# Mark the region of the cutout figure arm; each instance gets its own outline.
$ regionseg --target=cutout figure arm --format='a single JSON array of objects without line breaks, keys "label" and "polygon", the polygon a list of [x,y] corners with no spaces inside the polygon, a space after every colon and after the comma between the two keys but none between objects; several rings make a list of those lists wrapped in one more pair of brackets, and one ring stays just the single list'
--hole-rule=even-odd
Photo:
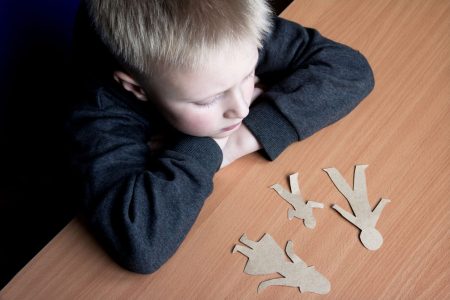
[{"label": "cutout figure arm", "polygon": [[274,285],[283,285],[281,286],[287,285],[288,281],[287,279],[283,277],[284,278],[276,278],[267,280],[260,283],[258,287],[257,292],[259,293],[266,289],[268,287]]},{"label": "cutout figure arm", "polygon": [[252,240],[249,239],[246,234],[243,234],[240,239],[240,243],[241,242],[245,245],[253,249],[254,248],[258,245],[258,242],[256,242]]},{"label": "cutout figure arm", "polygon": [[389,199],[382,198],[374,209],[372,213],[372,217],[373,227],[375,227],[378,220],[384,208],[387,204],[391,202]]},{"label": "cutout figure arm", "polygon": [[232,253],[236,253],[239,252],[243,254],[248,257],[252,256],[253,250],[247,247],[240,245],[235,245],[233,248]]},{"label": "cutout figure arm", "polygon": [[287,255],[295,265],[296,264],[302,265],[305,267],[307,267],[306,263],[303,263],[305,262],[301,260],[301,258],[296,255],[293,248],[293,242],[289,240],[286,245],[286,249],[285,250]]},{"label": "cutout figure arm", "polygon": [[333,207],[331,208],[335,209],[339,213],[346,219],[353,224],[359,228],[358,222],[356,217],[348,212],[344,209],[338,205],[336,204],[335,204],[331,206]]},{"label": "cutout figure arm", "polygon": [[319,202],[313,201],[309,200],[311,201],[307,201],[307,205],[312,208],[324,208],[324,204]]}]

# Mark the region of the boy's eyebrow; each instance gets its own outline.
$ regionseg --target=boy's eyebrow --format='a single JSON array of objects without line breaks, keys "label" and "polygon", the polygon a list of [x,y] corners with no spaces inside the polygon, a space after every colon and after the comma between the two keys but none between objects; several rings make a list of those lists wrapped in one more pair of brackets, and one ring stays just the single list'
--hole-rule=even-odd
[{"label": "boy's eyebrow", "polygon": [[[225,92],[227,90],[222,90],[224,91],[221,91],[200,99],[183,99],[190,102],[198,102],[203,101],[221,94]],[[246,75],[244,76],[248,76],[255,71],[257,65],[259,60],[259,55],[257,54],[256,56],[255,63],[253,67],[250,72]]]}]

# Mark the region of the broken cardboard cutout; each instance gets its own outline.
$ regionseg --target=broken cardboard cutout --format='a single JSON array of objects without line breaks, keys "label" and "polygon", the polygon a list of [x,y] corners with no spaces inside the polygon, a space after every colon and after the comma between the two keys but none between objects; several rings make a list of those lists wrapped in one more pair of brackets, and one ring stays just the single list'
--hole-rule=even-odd
[{"label": "broken cardboard cutout", "polygon": [[284,277],[271,279],[261,282],[258,287],[258,293],[262,291],[266,288],[272,285],[290,286],[299,288],[300,292],[311,292],[319,294],[326,294],[330,291],[331,287],[330,281],[320,273],[315,270],[314,266],[309,266],[304,262],[294,253],[292,241],[288,241],[285,250],[291,262],[287,261],[283,251],[268,233],[266,234],[257,242],[250,240],[245,234],[240,238],[240,242],[247,246],[237,245],[233,248],[233,253],[240,252],[249,258],[245,267],[244,272],[251,275],[264,275],[274,273],[278,273]]},{"label": "broken cardboard cutout", "polygon": [[349,186],[337,169],[333,168],[323,169],[329,176],[337,188],[348,201],[354,214],[354,216],[336,204],[331,207],[339,212],[342,216],[361,230],[360,239],[364,246],[370,250],[376,250],[380,248],[383,242],[383,238],[380,232],[375,227],[382,211],[386,204],[391,200],[382,198],[372,212],[372,210],[368,200],[365,174],[364,172],[368,165],[357,165],[355,168],[353,189]]},{"label": "broken cardboard cutout", "polygon": [[322,208],[325,206],[323,204],[318,202],[312,201],[307,201],[306,205],[301,193],[298,182],[298,172],[289,176],[290,182],[291,192],[286,190],[279,184],[275,184],[271,187],[284,199],[292,205],[294,209],[290,208],[288,211],[288,217],[290,221],[295,217],[303,220],[306,227],[312,229],[316,227],[316,221],[314,217],[312,209],[315,208]]}]

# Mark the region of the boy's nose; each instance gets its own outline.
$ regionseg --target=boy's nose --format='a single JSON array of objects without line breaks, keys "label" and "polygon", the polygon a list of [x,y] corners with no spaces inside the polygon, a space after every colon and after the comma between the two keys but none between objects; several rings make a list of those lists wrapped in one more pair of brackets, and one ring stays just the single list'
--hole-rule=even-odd
[{"label": "boy's nose", "polygon": [[241,91],[237,90],[235,91],[230,91],[229,96],[225,110],[224,115],[225,118],[236,119],[242,119],[246,117],[248,115],[249,111],[249,105],[248,105],[246,100]]}]

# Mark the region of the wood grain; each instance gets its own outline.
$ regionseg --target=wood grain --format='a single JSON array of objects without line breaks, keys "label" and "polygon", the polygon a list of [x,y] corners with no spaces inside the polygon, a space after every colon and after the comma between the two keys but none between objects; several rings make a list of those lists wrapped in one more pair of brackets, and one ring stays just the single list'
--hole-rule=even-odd
[{"label": "wood grain", "polygon": [[[438,0],[296,0],[288,7],[283,16],[307,26],[317,28],[324,35],[353,47],[364,53],[373,67],[376,79],[376,88],[350,115],[306,140],[291,146],[275,162],[267,162],[257,154],[250,155],[222,170],[215,176],[215,191],[207,201],[197,221],[177,253],[157,272],[151,275],[133,274],[119,268],[96,243],[78,220],[74,220],[55,237],[0,293],[0,299],[252,299],[291,299],[295,297],[305,299],[450,299],[450,293],[450,90],[450,1]],[[295,288],[270,287],[261,294],[255,293],[259,282],[275,276],[250,276],[243,273],[246,257],[230,252],[244,231],[252,239],[258,239],[267,231],[281,245],[292,239],[296,253],[330,280],[333,288],[328,295],[302,294]],[[384,238],[384,244],[378,251],[372,252],[363,247],[358,238],[358,230],[329,207],[335,202],[349,211],[347,203],[321,168],[336,167],[351,183],[355,164],[369,164],[366,173],[369,197],[373,206],[382,196],[393,200],[386,207],[377,225]],[[306,229],[299,219],[287,220],[288,204],[269,187],[276,182],[288,187],[288,175],[299,171],[300,184],[304,198],[324,202],[326,208],[314,211],[318,223],[314,230]]]}]

